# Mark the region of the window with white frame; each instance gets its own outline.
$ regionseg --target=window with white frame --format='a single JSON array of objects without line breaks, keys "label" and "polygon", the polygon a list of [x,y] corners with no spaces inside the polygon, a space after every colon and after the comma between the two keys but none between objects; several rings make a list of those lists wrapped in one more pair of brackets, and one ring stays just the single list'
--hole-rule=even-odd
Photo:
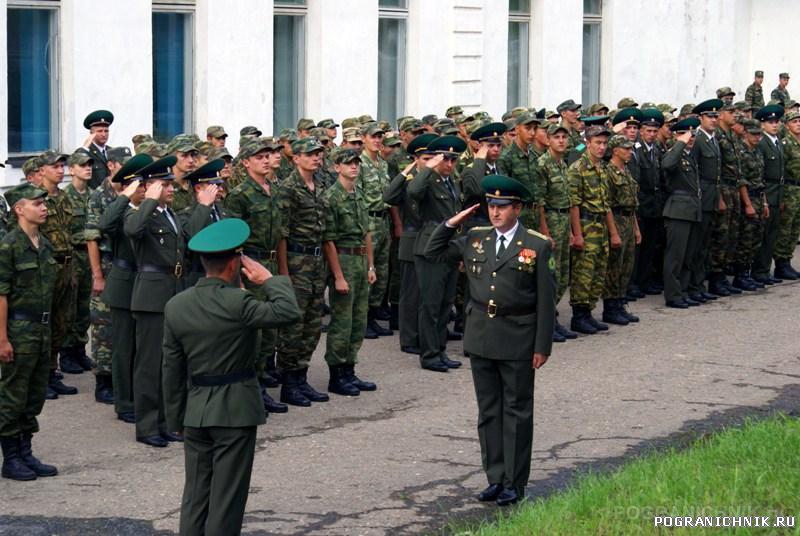
[{"label": "window with white frame", "polygon": [[509,109],[520,106],[528,106],[528,76],[529,54],[530,0],[509,0],[508,49],[507,90],[507,105]]},{"label": "window with white frame", "polygon": [[194,3],[189,1],[174,1],[168,2],[154,2],[152,18],[153,95],[153,135],[155,139],[164,142],[180,133],[194,132],[194,116],[193,112],[194,80],[193,74],[194,62],[193,50],[194,34]]},{"label": "window with white frame", "polygon": [[602,15],[602,0],[584,0],[583,35],[582,78],[582,102],[588,104],[599,102],[600,86],[601,35]]},{"label": "window with white frame", "polygon": [[58,2],[46,0],[40,1],[21,1],[9,0],[7,6],[7,31],[8,145],[8,154],[23,156],[59,147],[59,127],[58,42]]},{"label": "window with white frame", "polygon": [[405,102],[406,37],[407,33],[408,7],[408,0],[379,0],[378,67],[378,119],[394,122],[396,118],[404,114]]},{"label": "window with white frame", "polygon": [[304,115],[305,53],[305,26],[307,9],[305,0],[276,0],[274,4],[273,88],[273,132],[276,136],[283,128],[294,128],[298,119]]}]

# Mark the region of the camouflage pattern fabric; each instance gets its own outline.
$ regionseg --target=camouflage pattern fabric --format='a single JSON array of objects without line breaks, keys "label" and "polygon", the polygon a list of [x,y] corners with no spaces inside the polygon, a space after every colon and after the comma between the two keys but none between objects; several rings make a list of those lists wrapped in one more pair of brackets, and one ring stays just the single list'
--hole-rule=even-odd
[{"label": "camouflage pattern fabric", "polygon": [[518,180],[527,187],[532,196],[530,202],[524,207],[519,221],[528,229],[538,229],[537,213],[529,208],[539,202],[539,194],[537,190],[537,164],[530,150],[524,151],[515,143],[511,143],[502,153],[497,162],[497,166],[499,173]]},{"label": "camouflage pattern fabric", "polygon": [[[778,236],[773,255],[775,259],[786,260],[791,259],[800,236],[800,186],[786,183],[784,187],[783,201],[785,206],[780,218]],[[800,181],[800,141],[788,132],[783,141],[783,147],[785,179],[795,181]]]},{"label": "camouflage pattern fabric", "polygon": [[754,83],[747,87],[745,94],[744,101],[750,106],[761,108],[765,106],[765,102],[763,94],[763,88]]},{"label": "camouflage pattern fabric", "polygon": [[118,196],[117,192],[114,190],[109,179],[106,179],[97,189],[90,194],[88,205],[88,209],[84,234],[86,241],[97,241],[100,251],[104,253],[112,253],[112,248],[111,237],[103,235],[99,227],[100,218],[108,205]]},{"label": "camouflage pattern fabric", "polygon": [[70,215],[70,232],[73,249],[72,260],[74,274],[75,290],[72,294],[73,303],[69,306],[74,310],[74,316],[67,333],[66,339],[63,344],[66,348],[83,347],[88,343],[88,333],[90,325],[90,309],[89,304],[91,297],[92,276],[86,248],[86,239],[85,235],[89,206],[90,190],[80,193],[70,184],[64,190],[65,212]]},{"label": "camouflage pattern fabric", "polygon": [[276,173],[278,181],[282,181],[289,177],[290,174],[294,171],[295,167],[291,159],[283,154],[281,156],[280,166]]},{"label": "camouflage pattern fabric", "polygon": [[7,203],[4,197],[0,194],[0,239],[2,239],[8,231],[9,208]]},{"label": "camouflage pattern fabric", "polygon": [[762,242],[764,229],[763,224],[763,208],[765,199],[764,188],[764,163],[763,156],[758,148],[750,149],[746,147],[741,155],[741,163],[742,175],[738,185],[747,187],[751,203],[756,213],[756,218],[743,217],[740,230],[738,263],[746,267],[750,266],[753,262]]},{"label": "camouflage pattern fabric", "polygon": [[781,101],[779,102],[785,103],[789,101],[790,97],[789,92],[785,89],[783,89],[779,86],[772,90],[770,97],[774,100]]},{"label": "camouflage pattern fabric", "polygon": [[194,192],[191,186],[187,183],[185,188],[176,181],[174,184],[174,196],[172,204],[170,207],[175,214],[179,213],[186,208],[192,206],[194,203]]},{"label": "camouflage pattern fabric", "polygon": [[634,224],[635,210],[638,206],[638,184],[626,166],[621,170],[611,163],[606,166],[606,174],[608,181],[609,203],[613,209],[631,211],[631,215],[614,213],[615,224],[621,241],[621,247],[616,249],[610,248],[607,266],[604,298],[618,299],[624,298],[634,267],[636,250]]},{"label": "camouflage pattern fabric", "polygon": [[362,153],[358,176],[356,183],[361,190],[366,208],[370,213],[370,229],[372,233],[373,259],[377,280],[370,290],[369,307],[380,307],[388,285],[389,269],[389,251],[391,240],[387,207],[383,199],[383,194],[389,184],[388,168],[386,162],[378,156],[374,162],[366,153]]},{"label": "camouflage pattern fabric", "polygon": [[720,195],[726,206],[726,211],[715,213],[712,235],[712,247],[710,257],[710,271],[714,273],[724,272],[727,267],[735,263],[738,251],[739,230],[741,226],[741,203],[737,186],[741,172],[741,154],[744,149],[743,143],[732,130],[727,132],[722,129],[717,129],[716,133],[719,143],[722,161],[720,189]]},{"label": "camouflage pattern fabric", "polygon": [[537,190],[539,194],[539,204],[545,208],[545,216],[550,236],[556,245],[552,254],[555,264],[555,276],[557,284],[556,303],[560,302],[569,285],[570,269],[570,251],[569,240],[571,232],[568,212],[558,212],[558,210],[569,210],[570,205],[569,188],[567,177],[567,166],[563,159],[557,160],[549,151],[545,151],[537,162]]},{"label": "camouflage pattern fabric", "polygon": [[[96,374],[105,374],[110,375],[112,371],[112,358],[113,334],[111,316],[111,308],[103,301],[99,295],[93,295],[89,304],[91,325],[90,331],[91,347],[91,360]],[[105,279],[111,271],[111,257],[104,254],[101,258],[101,267]]]}]

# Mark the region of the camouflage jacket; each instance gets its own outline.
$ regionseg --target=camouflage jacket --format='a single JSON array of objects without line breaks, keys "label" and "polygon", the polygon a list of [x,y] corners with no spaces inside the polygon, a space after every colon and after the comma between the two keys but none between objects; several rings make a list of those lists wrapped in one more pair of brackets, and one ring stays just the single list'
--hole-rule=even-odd
[{"label": "camouflage jacket", "polygon": [[[57,272],[57,265],[54,259],[52,245],[40,232],[39,248],[34,248],[29,238],[19,227],[14,227],[0,241],[0,295],[6,296],[9,312],[17,311],[35,315],[50,313]],[[25,320],[7,320],[7,335],[16,355],[39,354],[50,351],[50,324]]]},{"label": "camouflage jacket", "polygon": [[784,169],[785,171],[785,178],[789,180],[800,181],[800,140],[790,133],[783,139]]},{"label": "camouflage jacket", "polygon": [[175,181],[174,186],[174,196],[172,204],[170,207],[176,214],[188,207],[192,206],[194,203],[194,192],[190,184],[187,183],[187,188],[183,187]]},{"label": "camouflage jacket", "polygon": [[325,191],[324,197],[327,207],[325,228],[323,237],[323,241],[332,241],[339,247],[360,247],[365,245],[365,238],[369,230],[369,219],[364,197],[358,186],[353,193],[347,192],[338,180],[330,188]]},{"label": "camouflage jacket", "polygon": [[0,194],[0,239],[2,239],[8,231],[8,227],[9,209],[8,205],[4,197]]},{"label": "camouflage jacket", "polygon": [[722,161],[721,174],[721,183],[730,186],[735,186],[738,182],[741,172],[741,163],[740,161],[741,153],[744,149],[744,144],[733,131],[732,129],[727,132],[719,127],[716,132],[721,154]]},{"label": "camouflage jacket", "polygon": [[46,202],[48,213],[45,223],[39,227],[40,232],[49,240],[53,248],[53,252],[60,255],[69,254],[72,249],[72,242],[70,233],[71,225],[71,214],[65,210],[66,196],[63,191],[59,190],[56,196],[47,195]]},{"label": "camouflage jacket", "polygon": [[245,180],[248,176],[245,168],[241,161],[237,161],[234,165],[232,171],[231,177],[226,181],[226,187],[227,191],[231,191]]},{"label": "camouflage jacket", "polygon": [[280,238],[286,239],[290,243],[305,246],[317,246],[321,244],[325,226],[325,214],[327,209],[323,198],[324,186],[318,174],[313,176],[314,192],[308,189],[298,171],[294,170],[281,184],[276,195],[277,204],[282,215]]},{"label": "camouflage jacket", "polygon": [[386,160],[387,164],[388,172],[389,177],[394,177],[408,166],[414,159],[407,153],[406,149],[400,146],[393,151]]},{"label": "camouflage jacket", "polygon": [[764,176],[764,159],[762,154],[757,146],[752,149],[745,146],[741,156],[741,162],[742,174],[737,186],[745,186],[751,189],[762,189],[765,187]]},{"label": "camouflage jacket", "polygon": [[747,87],[744,100],[750,106],[754,106],[760,108],[765,106],[765,102],[763,94],[763,88],[754,83]]},{"label": "camouflage jacket", "polygon": [[360,156],[361,162],[356,183],[361,191],[368,211],[373,212],[383,212],[388,206],[383,200],[383,193],[387,188],[390,181],[387,163],[378,155],[374,161],[364,152]]},{"label": "camouflage jacket", "polygon": [[568,185],[567,172],[568,168],[563,158],[556,160],[550,152],[546,151],[538,160],[537,165],[537,191],[539,195],[539,203],[546,208],[564,209],[570,207],[569,184]]},{"label": "camouflage jacket", "polygon": [[497,166],[500,173],[517,180],[524,184],[528,189],[532,195],[532,200],[535,204],[539,199],[539,195],[536,189],[537,165],[529,148],[525,152],[515,143],[513,143],[503,151],[497,162]]},{"label": "camouflage jacket", "polygon": [[286,157],[285,155],[281,154],[280,168],[276,172],[276,176],[279,181],[285,180],[292,172],[295,168],[293,163],[290,158]]},{"label": "camouflage jacket", "polygon": [[608,191],[608,182],[605,162],[601,161],[596,165],[592,163],[588,153],[584,153],[576,162],[569,166],[567,174],[570,192],[570,205],[575,206],[595,214],[604,214],[610,210]]},{"label": "camouflage jacket", "polygon": [[606,172],[608,188],[608,201],[611,208],[636,208],[638,205],[638,184],[626,166],[620,169],[610,161],[606,166]]},{"label": "camouflage jacket", "polygon": [[270,187],[270,194],[249,176],[244,181],[228,193],[224,203],[229,217],[243,219],[250,227],[251,233],[244,245],[245,248],[257,248],[265,252],[276,251],[280,238],[281,216],[276,197],[278,186],[273,182]]},{"label": "camouflage jacket", "polygon": [[64,188],[65,212],[70,215],[70,238],[73,246],[85,244],[87,239],[85,234],[89,204],[89,200],[91,192],[88,188],[82,193],[77,190],[71,183]]},{"label": "camouflage jacket", "polygon": [[100,219],[107,206],[118,196],[109,179],[107,177],[96,190],[92,192],[89,199],[85,233],[85,237],[87,241],[98,241],[100,251],[106,253],[112,253],[113,249],[111,241],[111,237],[102,235],[99,224]]},{"label": "camouflage jacket", "polygon": [[779,86],[772,90],[771,95],[771,99],[777,100],[785,103],[789,101],[790,97],[789,92],[785,89],[781,89]]}]

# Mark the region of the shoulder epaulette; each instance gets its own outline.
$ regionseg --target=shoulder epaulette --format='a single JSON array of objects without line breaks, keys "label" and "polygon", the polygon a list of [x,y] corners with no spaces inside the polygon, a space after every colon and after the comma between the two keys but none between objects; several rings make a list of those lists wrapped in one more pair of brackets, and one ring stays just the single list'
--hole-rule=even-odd
[{"label": "shoulder epaulette", "polygon": [[492,230],[493,228],[493,226],[478,226],[470,229],[470,231],[485,231]]},{"label": "shoulder epaulette", "polygon": [[546,236],[536,231],[531,229],[527,229],[527,233],[531,235],[535,236],[543,240],[547,241],[548,239]]}]

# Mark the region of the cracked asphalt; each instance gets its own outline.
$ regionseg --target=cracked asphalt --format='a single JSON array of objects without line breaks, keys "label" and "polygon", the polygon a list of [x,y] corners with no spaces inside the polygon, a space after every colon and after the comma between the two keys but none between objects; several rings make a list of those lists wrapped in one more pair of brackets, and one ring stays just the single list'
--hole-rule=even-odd
[{"label": "cracked asphalt", "polygon": [[[797,338],[797,312],[800,308],[800,282],[777,285],[759,293],[729,298],[688,310],[664,309],[661,295],[640,300],[629,307],[642,322],[555,346],[550,362],[536,374],[533,472],[528,490],[531,497],[545,496],[565,487],[580,471],[612,469],[635,456],[663,446],[686,445],[695,438],[753,416],[762,417],[778,410],[797,414],[800,409],[800,349]],[[462,369],[444,374],[422,371],[415,357],[399,353],[397,337],[365,342],[358,371],[364,377],[378,382],[380,390],[353,398],[333,396],[329,403],[291,409],[287,415],[272,415],[260,430],[244,530],[247,534],[396,535],[445,532],[450,519],[475,520],[494,516],[496,507],[477,503],[473,495],[485,486],[475,428],[476,408],[468,361]],[[68,376],[67,380],[81,389],[81,394],[46,403],[40,422],[43,431],[34,437],[34,452],[60,468],[59,477],[23,483],[0,479],[0,535],[170,534],[177,530],[183,475],[183,452],[179,444],[158,450],[134,442],[134,428],[115,419],[112,408],[94,403],[92,375]],[[324,338],[314,358],[310,378],[317,389],[326,387],[327,371],[322,358]],[[461,354],[461,343],[450,343],[451,358]],[[570,318],[566,298],[560,308],[562,320]]]}]

